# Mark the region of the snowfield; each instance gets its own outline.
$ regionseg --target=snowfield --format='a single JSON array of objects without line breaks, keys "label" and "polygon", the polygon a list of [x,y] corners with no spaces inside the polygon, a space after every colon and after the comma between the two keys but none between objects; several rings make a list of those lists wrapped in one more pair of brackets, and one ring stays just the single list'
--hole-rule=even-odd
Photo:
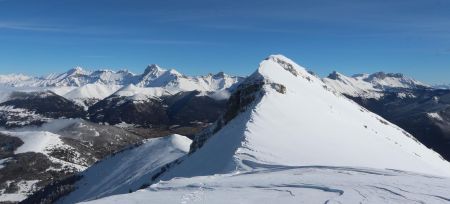
[{"label": "snowfield", "polygon": [[127,203],[131,204],[160,203],[200,204],[207,203],[223,204],[236,203],[265,203],[281,203],[286,204],[293,203],[318,204],[329,203],[371,203],[375,204],[384,203],[450,203],[450,179],[423,175],[413,173],[390,170],[379,170],[363,168],[332,167],[322,166],[287,167],[274,166],[273,167],[258,169],[246,172],[238,172],[227,174],[194,177],[190,178],[175,178],[168,181],[162,181],[142,190],[133,193],[113,196],[84,203],[95,204],[120,204]]}]

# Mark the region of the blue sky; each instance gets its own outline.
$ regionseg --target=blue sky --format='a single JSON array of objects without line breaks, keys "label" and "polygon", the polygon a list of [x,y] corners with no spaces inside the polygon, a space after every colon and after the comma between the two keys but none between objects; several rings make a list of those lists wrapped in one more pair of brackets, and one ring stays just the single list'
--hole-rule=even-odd
[{"label": "blue sky", "polygon": [[284,0],[242,0],[238,1],[224,0],[141,0],[0,0],[0,74],[21,73],[36,75],[65,71],[75,66],[80,66],[90,69],[108,68],[113,69],[128,69],[136,73],[141,73],[147,64],[156,63],[164,67],[175,68],[183,73],[195,75],[221,71],[245,76],[255,70],[262,59],[273,53],[281,53],[323,76],[334,70],[350,75],[356,73],[369,73],[377,71],[401,72],[429,83],[450,83],[450,0],[380,0],[376,1],[362,0],[339,1],[331,0],[292,1]]}]

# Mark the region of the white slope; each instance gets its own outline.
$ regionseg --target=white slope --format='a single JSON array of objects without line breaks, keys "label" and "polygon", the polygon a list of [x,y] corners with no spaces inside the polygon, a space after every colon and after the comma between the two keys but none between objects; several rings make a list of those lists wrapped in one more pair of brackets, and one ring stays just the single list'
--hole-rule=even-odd
[{"label": "white slope", "polygon": [[117,195],[87,202],[93,204],[132,204],[145,203],[216,204],[243,203],[253,204],[262,203],[267,204],[271,203],[294,204],[303,203],[307,204],[326,203],[330,204],[345,203],[371,203],[375,204],[386,203],[402,203],[406,204],[415,203],[450,203],[450,197],[448,191],[450,187],[450,178],[432,177],[398,171],[355,168],[319,167],[300,167],[286,168],[280,167],[235,174],[227,174],[208,176],[202,176],[190,178],[175,178],[169,181],[163,181],[153,185],[146,189],[129,194]]},{"label": "white slope", "polygon": [[179,135],[172,135],[165,137],[146,140],[142,145],[121,152],[107,158],[87,169],[82,175],[82,179],[76,183],[77,189],[73,192],[59,201],[59,203],[71,203],[103,197],[111,195],[127,193],[139,189],[142,185],[150,183],[152,175],[164,165],[177,159],[182,156],[186,155],[189,150],[191,140],[186,137]]},{"label": "white slope", "polygon": [[404,76],[401,74],[396,74],[379,72],[372,74],[364,74],[354,75],[353,77],[349,77],[337,72],[334,72],[327,77],[322,80],[327,86],[340,93],[355,97],[374,98],[379,98],[383,96],[383,92],[387,90],[394,89],[405,89],[426,88],[430,88],[432,87],[409,77]]},{"label": "white slope", "polygon": [[105,98],[109,96],[121,88],[121,86],[119,85],[107,85],[96,83],[94,84],[87,84],[80,87],[75,88],[69,92],[63,95],[65,98],[73,100],[80,99],[80,100],[91,99],[95,99],[100,100]]},{"label": "white slope", "polygon": [[173,93],[166,89],[161,87],[139,87],[132,84],[125,86],[118,90],[114,93],[111,95],[116,96],[121,96],[131,98],[137,98],[135,99],[144,98],[140,96],[145,96],[145,98],[150,97],[160,97],[165,95],[169,95],[177,93],[179,91],[174,91]]},{"label": "white slope", "polygon": [[51,151],[56,148],[61,149],[73,150],[73,148],[63,142],[60,135],[52,133],[48,131],[40,130],[39,131],[37,127],[35,130],[27,130],[24,128],[11,131],[0,131],[0,133],[11,136],[16,137],[23,141],[23,144],[17,148],[14,152],[14,154],[17,154],[29,152],[41,153],[47,156],[52,162],[59,163],[64,167],[76,169],[78,171],[82,171],[87,167],[80,165],[76,164],[67,162],[52,156],[50,154]]},{"label": "white slope", "polygon": [[24,144],[20,146],[15,150],[14,154],[29,152],[43,153],[47,153],[50,148],[54,148],[59,146],[63,146],[64,144],[59,137],[59,135],[44,131],[32,131],[12,132],[8,132],[4,131],[2,133],[16,137],[22,140]]}]

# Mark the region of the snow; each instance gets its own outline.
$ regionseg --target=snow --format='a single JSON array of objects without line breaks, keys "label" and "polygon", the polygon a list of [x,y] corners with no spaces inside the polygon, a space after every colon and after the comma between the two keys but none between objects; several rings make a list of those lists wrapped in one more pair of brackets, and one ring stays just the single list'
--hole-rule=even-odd
[{"label": "snow", "polygon": [[119,96],[132,97],[136,96],[137,97],[141,96],[152,97],[160,97],[164,95],[169,95],[174,94],[163,88],[159,87],[150,87],[152,88],[146,87],[138,87],[132,84],[131,84],[120,89],[112,95]]},{"label": "snow", "polygon": [[76,164],[67,162],[63,160],[53,157],[49,155],[53,149],[57,148],[66,149],[75,152],[73,148],[62,141],[60,135],[52,133],[69,125],[81,120],[82,119],[56,119],[58,120],[53,120],[48,123],[43,125],[40,127],[29,127],[19,128],[11,130],[5,131],[6,130],[0,131],[0,133],[15,137],[21,139],[24,143],[15,150],[14,153],[15,154],[30,152],[41,153],[45,155],[53,162],[61,164],[63,168],[67,167],[76,169],[79,171],[86,169],[86,166]]},{"label": "snow", "polygon": [[101,84],[95,83],[97,84],[87,84],[80,87],[76,88],[69,92],[63,95],[65,98],[73,100],[76,99],[96,99],[100,100],[105,98],[109,96],[121,88],[121,86],[119,85],[107,85]]},{"label": "snow", "polygon": [[[169,94],[174,94],[184,91],[217,92],[219,93],[212,96],[220,100],[227,96],[227,90],[234,87],[241,82],[243,78],[230,76],[221,72],[215,75],[209,74],[205,76],[186,76],[173,69],[167,70],[162,68],[157,65],[149,65],[142,75],[136,75],[126,70],[116,71],[107,70],[87,71],[80,67],[76,67],[62,74],[52,74],[45,77],[33,77],[22,75],[0,75],[0,102],[6,101],[12,92],[17,91],[31,92],[40,91],[51,91],[70,100],[72,100],[84,106],[84,102],[89,99],[101,100],[113,94],[127,96],[138,95],[148,97],[158,97]],[[136,96],[141,99],[143,97]]]},{"label": "snow", "polygon": [[33,131],[16,132],[2,131],[1,133],[12,136],[17,137],[25,143],[19,147],[18,147],[14,153],[16,154],[28,152],[31,152],[46,153],[46,150],[52,147],[60,146],[64,143],[60,140],[59,135],[44,131]]},{"label": "snow", "polygon": [[435,112],[433,113],[427,113],[428,117],[433,118],[431,119],[435,119],[439,121],[444,121],[444,119],[438,114],[440,113]]},{"label": "snow", "polygon": [[31,192],[35,191],[35,184],[39,182],[39,180],[24,180],[17,183],[18,191],[17,193],[5,193],[0,191],[0,202],[7,202],[5,203],[12,202],[19,202],[27,198],[27,197],[30,191]]},{"label": "snow", "polygon": [[[208,142],[163,178],[203,175],[251,169],[255,165],[277,165],[294,166],[313,165],[366,167],[382,169],[394,169],[426,173],[436,175],[450,175],[450,164],[444,160],[436,153],[415,140],[408,133],[377,115],[367,111],[349,99],[326,90],[321,80],[311,75],[303,68],[284,57],[278,56],[273,56],[261,63],[257,72],[250,76],[250,80],[260,78],[271,83],[283,84],[287,90],[286,94],[279,93],[268,85],[264,87],[264,96],[245,112],[240,114],[207,141]],[[272,59],[279,59],[292,65],[297,69],[298,77],[287,71],[283,71],[283,67]]]},{"label": "snow", "polygon": [[95,204],[100,204],[104,203],[113,204],[127,203],[131,204],[146,203],[178,203],[182,204],[189,203],[195,204],[208,203],[220,204],[237,203],[326,203],[420,203],[448,203],[450,199],[448,192],[450,188],[450,178],[431,177],[407,172],[359,168],[316,166],[307,166],[305,167],[273,167],[269,169],[260,169],[251,171],[209,176],[201,176],[189,178],[175,178],[169,181],[162,181],[142,190],[133,193],[113,196],[84,203]]},{"label": "snow", "polygon": [[[405,76],[401,74],[397,74],[387,73],[380,72],[369,75],[370,74],[362,74],[356,75],[352,77],[348,77],[342,74],[334,71],[331,75],[326,78],[322,79],[325,84],[333,90],[340,93],[356,97],[373,98],[378,99],[383,96],[383,91],[391,89],[411,89],[419,87],[431,88],[431,86],[421,82]],[[405,96],[398,96],[401,97],[407,97]]]},{"label": "snow", "polygon": [[[155,183],[148,188],[129,194],[116,195],[89,202],[94,203],[297,203],[441,203],[449,202],[448,192],[450,177],[450,163],[442,159],[439,154],[427,148],[403,130],[365,109],[341,95],[337,95],[327,89],[321,79],[310,74],[303,68],[282,55],[272,55],[262,62],[256,72],[247,79],[243,84],[261,81],[265,83],[261,91],[253,96],[258,96],[252,104],[207,139],[205,144],[171,165],[159,178]],[[285,87],[286,91],[277,91],[272,87]],[[195,140],[200,140],[206,135],[200,134]]]},{"label": "snow", "polygon": [[348,77],[342,74],[335,72],[335,76],[337,76],[337,79],[324,78],[323,80],[325,84],[333,90],[343,94],[346,94],[352,96],[361,96],[367,98],[379,98],[383,95],[381,92],[382,90],[376,88],[370,83],[363,80],[368,75],[362,75],[358,77]]},{"label": "snow", "polygon": [[146,140],[143,144],[135,148],[123,151],[104,160],[94,165],[86,171],[82,173],[83,178],[77,184],[77,190],[73,192],[59,202],[64,203],[72,203],[88,199],[92,199],[120,193],[127,193],[131,190],[136,190],[144,184],[149,183],[154,172],[164,165],[186,154],[192,141],[186,137],[179,135],[172,135],[166,137]]}]

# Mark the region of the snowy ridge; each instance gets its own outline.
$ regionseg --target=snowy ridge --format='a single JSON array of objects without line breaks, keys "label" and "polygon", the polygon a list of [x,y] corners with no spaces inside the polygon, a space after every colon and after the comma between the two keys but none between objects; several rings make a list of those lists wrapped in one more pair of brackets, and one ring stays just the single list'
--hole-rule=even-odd
[{"label": "snowy ridge", "polygon": [[149,139],[145,141],[140,145],[118,153],[94,165],[86,171],[82,173],[83,178],[77,183],[77,190],[60,200],[59,203],[72,203],[117,194],[127,193],[138,189],[143,185],[148,183],[154,171],[166,164],[186,154],[192,141],[186,137],[179,135],[172,135],[161,138]]},{"label": "snowy ridge", "polygon": [[449,180],[450,172],[450,163],[444,160],[436,153],[415,140],[411,135],[339,94],[330,91],[321,79],[308,73],[305,69],[281,55],[273,55],[261,62],[258,69],[240,85],[230,99],[230,105],[222,120],[195,138],[189,154],[161,169],[157,182],[145,189],[129,194],[117,195],[87,202],[92,203],[228,203],[232,202],[255,203],[409,203],[445,203],[450,200],[448,196]]},{"label": "snowy ridge", "polygon": [[[263,61],[258,69],[248,80],[263,79],[270,82],[263,86],[261,98],[256,100],[246,111],[238,115],[210,138],[206,142],[204,146],[188,157],[168,174],[163,179],[175,176],[184,176],[205,175],[242,170],[248,170],[260,165],[280,165],[293,166],[314,165],[337,166],[356,166],[383,169],[395,169],[439,175],[450,176],[450,164],[444,160],[436,153],[415,140],[406,132],[344,97],[336,95],[324,88],[325,84],[318,78],[308,73],[305,69],[282,56],[274,55]],[[283,85],[286,90],[285,94],[273,88],[272,83]]]},{"label": "snowy ridge", "polygon": [[335,91],[344,94],[351,96],[357,97],[372,98],[378,98],[382,97],[384,91],[388,91],[394,89],[415,89],[432,88],[428,85],[406,76],[398,74],[379,72],[372,74],[360,74],[349,77],[335,71],[325,78],[323,80],[324,83]]}]

